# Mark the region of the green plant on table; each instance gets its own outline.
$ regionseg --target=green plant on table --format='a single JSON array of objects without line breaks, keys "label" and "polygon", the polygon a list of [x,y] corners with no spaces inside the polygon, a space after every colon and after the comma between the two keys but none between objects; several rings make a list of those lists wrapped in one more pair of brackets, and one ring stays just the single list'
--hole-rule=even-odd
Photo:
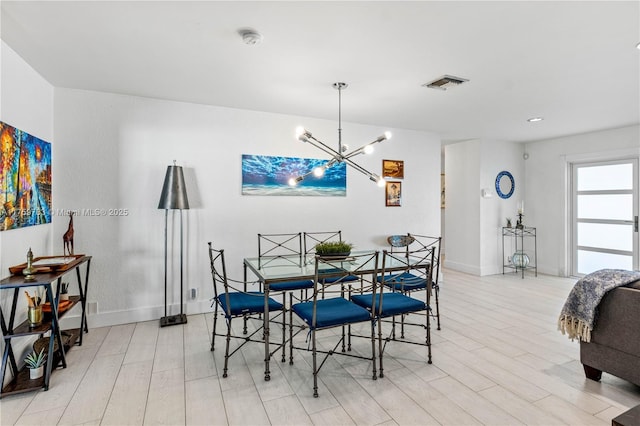
[{"label": "green plant on table", "polygon": [[25,357],[25,364],[28,368],[33,369],[41,367],[44,363],[46,359],[46,356],[44,352],[44,347],[38,354],[34,350]]},{"label": "green plant on table", "polygon": [[321,255],[342,254],[346,253],[350,253],[351,249],[353,248],[353,244],[347,242],[341,241],[330,241],[326,242],[320,243],[315,246],[316,254]]}]

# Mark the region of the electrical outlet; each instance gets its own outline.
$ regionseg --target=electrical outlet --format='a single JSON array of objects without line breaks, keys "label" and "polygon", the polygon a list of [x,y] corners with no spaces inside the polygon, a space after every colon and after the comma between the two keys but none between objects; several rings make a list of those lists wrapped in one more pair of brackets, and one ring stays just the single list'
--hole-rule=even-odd
[{"label": "electrical outlet", "polygon": [[196,288],[191,288],[190,291],[190,298],[194,300],[197,299],[198,291],[198,289]]},{"label": "electrical outlet", "polygon": [[97,314],[98,312],[98,302],[87,302],[87,314],[90,315]]}]

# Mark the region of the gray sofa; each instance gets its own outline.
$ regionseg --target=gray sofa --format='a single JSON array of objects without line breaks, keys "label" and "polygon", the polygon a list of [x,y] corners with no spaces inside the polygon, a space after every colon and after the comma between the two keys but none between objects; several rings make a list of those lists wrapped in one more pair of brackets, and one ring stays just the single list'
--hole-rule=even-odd
[{"label": "gray sofa", "polygon": [[590,343],[580,342],[580,358],[587,378],[598,381],[601,377],[602,372],[609,373],[640,386],[640,282],[636,282],[628,286],[619,287],[611,291],[603,298],[598,307],[598,314],[592,334]]}]

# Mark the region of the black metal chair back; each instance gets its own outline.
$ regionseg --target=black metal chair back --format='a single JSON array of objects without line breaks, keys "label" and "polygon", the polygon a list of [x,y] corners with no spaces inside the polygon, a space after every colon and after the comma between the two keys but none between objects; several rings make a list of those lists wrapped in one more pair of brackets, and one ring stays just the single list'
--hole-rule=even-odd
[{"label": "black metal chair back", "polygon": [[342,242],[342,235],[340,230],[336,231],[310,232],[303,232],[304,238],[304,255],[315,254],[315,246],[318,244],[327,242],[332,241],[337,241]]},{"label": "black metal chair back", "polygon": [[[294,233],[258,234],[258,246],[259,268],[276,259],[282,258],[297,263],[302,261],[303,246],[302,245],[302,232]],[[288,256],[298,255],[295,262]]]}]

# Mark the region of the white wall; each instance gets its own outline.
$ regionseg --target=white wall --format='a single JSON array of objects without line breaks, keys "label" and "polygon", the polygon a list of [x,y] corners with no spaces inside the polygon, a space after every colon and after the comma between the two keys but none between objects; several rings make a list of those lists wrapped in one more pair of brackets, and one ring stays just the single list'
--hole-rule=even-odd
[{"label": "white wall", "polygon": [[[506,225],[506,218],[510,217],[515,226],[516,206],[517,200],[523,200],[525,191],[524,166],[522,156],[523,146],[515,143],[487,140],[471,140],[445,146],[446,193],[445,224],[446,251],[444,265],[449,268],[477,275],[488,275],[502,272],[502,244],[501,227]],[[511,172],[514,177],[515,187],[513,195],[507,200],[498,197],[495,188],[495,180],[498,173],[504,170]],[[491,195],[483,199],[481,192],[484,188]]]},{"label": "white wall", "polygon": [[526,165],[527,197],[525,203],[527,216],[538,226],[538,260],[540,272],[553,275],[566,276],[570,273],[568,262],[569,243],[568,222],[568,163],[575,161],[605,160],[640,155],[640,126],[627,127],[542,141],[527,144],[525,148],[529,155]]},{"label": "white wall", "polygon": [[445,146],[445,204],[444,215],[445,229],[444,236],[446,240],[443,266],[476,275],[480,274],[479,230],[480,224],[480,199],[479,195],[480,187],[479,181],[480,169],[479,155],[480,146],[479,142],[474,140]]},{"label": "white wall", "polygon": [[[52,144],[53,149],[53,87],[38,74],[9,47],[2,41],[1,48],[0,101],[0,120]],[[6,276],[9,266],[25,262],[27,251],[31,247],[35,256],[42,256],[50,254],[53,233],[51,224],[47,224],[0,232],[0,276]],[[55,186],[55,174],[52,178]]]},{"label": "white wall", "polygon": [[[242,278],[241,258],[257,254],[257,233],[342,230],[345,239],[355,243],[357,248],[386,247],[386,235],[410,232],[438,235],[440,231],[439,187],[440,183],[440,139],[431,133],[392,129],[393,139],[377,146],[373,157],[358,157],[357,162],[375,173],[381,173],[382,159],[404,160],[403,207],[385,207],[384,192],[360,173],[348,169],[347,197],[274,197],[241,195],[241,154],[325,158],[324,154],[309,145],[295,141],[293,134],[296,126],[303,124],[327,144],[337,144],[337,123],[331,121],[58,88],[55,92],[55,207],[61,209],[128,209],[128,216],[80,215],[74,219],[76,251],[93,255],[88,301],[98,303],[98,314],[89,320],[91,326],[160,318],[163,305],[163,245],[164,211],[156,209],[166,168],[175,159],[185,170],[191,209],[184,213],[187,236],[185,274],[185,288],[199,288],[199,300],[188,304],[187,313],[208,311],[212,294],[206,245],[209,240],[226,251],[230,276]],[[354,147],[369,141],[386,129],[343,122],[343,139]],[[173,254],[176,260],[173,274],[178,274],[178,216],[171,222],[175,232]]]},{"label": "white wall", "polygon": [[[53,144],[53,87],[48,83],[3,42],[0,43],[0,120]],[[8,276],[8,267],[25,262],[28,249],[31,248],[35,256],[51,255],[52,235],[56,235],[51,224],[47,224],[0,232],[0,277]],[[12,345],[16,359],[19,365],[36,338],[21,338],[13,341]],[[7,322],[11,306],[12,290],[0,291],[0,302]],[[19,323],[26,319],[26,304],[21,296],[17,304],[15,323]],[[6,370],[5,383],[12,379],[10,371]],[[4,340],[1,341],[0,350],[4,351]],[[55,174],[52,179],[55,186]]]}]

